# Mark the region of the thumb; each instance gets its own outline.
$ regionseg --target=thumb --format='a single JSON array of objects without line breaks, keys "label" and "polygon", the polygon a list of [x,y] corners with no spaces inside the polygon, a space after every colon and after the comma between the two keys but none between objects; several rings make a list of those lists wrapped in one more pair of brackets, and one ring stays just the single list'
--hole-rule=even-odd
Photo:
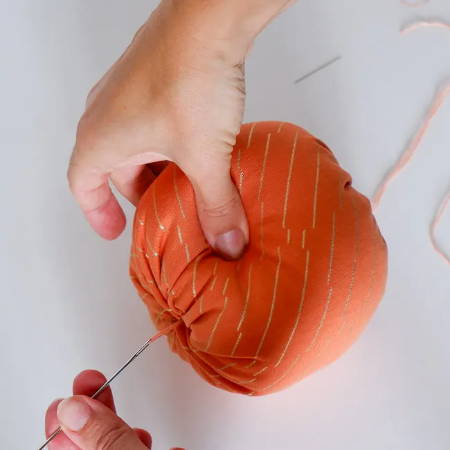
[{"label": "thumb", "polygon": [[84,213],[89,223],[99,235],[108,240],[117,238],[124,229],[126,220],[124,213],[117,200],[111,190],[108,180],[109,174],[93,168],[87,164],[79,161],[78,154],[75,150],[69,166],[68,175],[69,185],[74,196]]},{"label": "thumb", "polygon": [[83,450],[141,450],[148,449],[140,440],[137,433],[118,417],[114,412],[104,405],[97,401],[84,396],[74,396],[64,400],[58,405],[57,414],[58,419],[64,432],[71,441]]},{"label": "thumb", "polygon": [[198,215],[205,236],[210,244],[219,254],[227,259],[236,259],[240,257],[249,239],[248,224],[239,193],[230,176],[229,165],[221,165],[215,170],[209,166],[209,171],[191,173],[189,176],[195,192]]}]

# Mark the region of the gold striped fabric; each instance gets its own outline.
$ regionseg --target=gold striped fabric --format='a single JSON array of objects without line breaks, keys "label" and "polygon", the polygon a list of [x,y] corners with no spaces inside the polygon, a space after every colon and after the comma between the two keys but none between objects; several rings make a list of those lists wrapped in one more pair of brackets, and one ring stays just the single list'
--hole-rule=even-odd
[{"label": "gold striped fabric", "polygon": [[351,178],[338,164],[332,153],[323,143],[295,125],[276,122],[261,122],[243,125],[234,149],[231,174],[240,192],[249,221],[250,242],[247,250],[239,261],[225,261],[214,255],[204,238],[197,219],[193,191],[186,177],[175,165],[170,164],[150,187],[140,202],[135,217],[130,267],[132,279],[156,326],[160,330],[179,320],[180,325],[167,335],[171,349],[188,362],[208,382],[220,388],[249,395],[264,395],[284,388],[335,360],[356,340],[373,314],[384,292],[387,267],[387,250],[372,213],[369,201],[351,186]]}]

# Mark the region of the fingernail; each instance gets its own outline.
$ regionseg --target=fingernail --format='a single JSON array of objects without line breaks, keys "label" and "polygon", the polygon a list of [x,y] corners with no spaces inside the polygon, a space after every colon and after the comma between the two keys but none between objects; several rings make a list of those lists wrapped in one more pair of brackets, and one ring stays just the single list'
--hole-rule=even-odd
[{"label": "fingernail", "polygon": [[62,401],[58,406],[57,411],[57,416],[59,420],[62,425],[70,430],[75,431],[80,431],[84,427],[88,420],[92,412],[91,408],[87,404],[82,401],[75,398],[67,398]]},{"label": "fingernail", "polygon": [[215,247],[216,251],[224,257],[228,259],[237,259],[242,253],[246,244],[245,239],[244,233],[239,229],[234,229],[218,236],[215,242]]}]

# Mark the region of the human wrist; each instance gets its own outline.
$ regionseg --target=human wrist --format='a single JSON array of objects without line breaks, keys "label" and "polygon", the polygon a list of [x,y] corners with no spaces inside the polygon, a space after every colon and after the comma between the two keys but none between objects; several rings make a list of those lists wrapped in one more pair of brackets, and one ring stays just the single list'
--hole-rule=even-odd
[{"label": "human wrist", "polygon": [[177,27],[179,36],[185,39],[194,39],[209,48],[220,53],[225,57],[240,60],[244,58],[256,37],[268,23],[286,7],[293,0],[162,0],[159,8],[161,12],[171,23],[170,27]]}]

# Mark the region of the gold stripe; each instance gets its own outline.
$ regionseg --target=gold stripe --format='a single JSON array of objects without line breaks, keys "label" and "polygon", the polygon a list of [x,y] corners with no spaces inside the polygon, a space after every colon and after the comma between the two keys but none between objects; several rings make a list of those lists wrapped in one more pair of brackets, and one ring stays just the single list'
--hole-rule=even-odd
[{"label": "gold stripe", "polygon": [[165,283],[167,290],[169,290],[169,284],[167,278],[165,267],[164,261],[163,263],[162,261],[161,268],[161,272],[163,280],[164,284]]},{"label": "gold stripe", "polygon": [[149,291],[150,290],[153,288],[149,285],[153,285],[154,284],[153,280],[149,280],[147,284],[147,282],[146,280],[142,280],[140,283],[145,289]]},{"label": "gold stripe", "polygon": [[146,235],[146,240],[147,246],[148,246],[155,257],[158,256],[158,252],[156,252],[150,241],[147,237]]},{"label": "gold stripe", "polygon": [[277,133],[280,133],[284,125],[284,123],[280,123],[279,127],[278,125]]},{"label": "gold stripe", "polygon": [[268,132],[266,143],[264,155],[262,168],[260,177],[258,195],[258,201],[260,200],[264,181],[266,166],[268,154],[270,147],[271,134],[269,133]]},{"label": "gold stripe", "polygon": [[177,225],[177,232],[180,244],[183,245],[183,238],[181,230],[178,224]]},{"label": "gold stripe", "polygon": [[223,371],[231,367],[233,367],[237,364],[234,362],[233,363],[229,363],[224,366],[218,370],[220,370]]},{"label": "gold stripe", "polygon": [[311,342],[306,350],[306,351],[310,351],[315,344],[325,321],[329,308],[333,292],[333,287],[329,285],[331,282],[334,254],[336,227],[335,220],[336,222],[336,212],[333,212],[332,219],[332,231],[330,247],[329,268],[328,267],[327,283],[329,287],[324,309],[321,319]]},{"label": "gold stripe", "polygon": [[318,189],[320,173],[320,154],[318,150],[317,154],[316,173],[316,174],[313,203],[313,212],[312,227],[314,230],[316,225],[317,205]]},{"label": "gold stripe", "polygon": [[250,296],[251,290],[251,284],[252,280],[251,275],[252,275],[253,263],[252,263],[249,268],[248,279],[247,289],[245,302],[244,305],[243,311],[242,311],[239,323],[237,327],[237,331],[240,331],[243,322],[245,318],[247,313]]},{"label": "gold stripe", "polygon": [[301,297],[298,308],[296,318],[293,329],[291,331],[289,338],[281,355],[278,361],[274,367],[278,367],[281,362],[284,358],[290,345],[298,326],[302,312],[305,299],[306,292],[308,279],[309,266],[310,262],[310,251],[307,249],[306,256],[305,271],[304,276],[304,280]]},{"label": "gold stripe", "polygon": [[239,175],[239,192],[242,196],[243,181],[244,177],[244,173],[242,170]]},{"label": "gold stripe", "polygon": [[334,287],[330,286],[328,292],[327,298],[322,316],[318,326],[316,330],[312,340],[308,347],[307,346],[306,352],[310,351],[315,344],[322,328],[326,318],[328,311],[331,299],[333,292],[333,288]]},{"label": "gold stripe", "polygon": [[341,325],[337,334],[338,336],[341,334],[347,323],[347,311],[352,298],[355,281],[357,264],[357,259],[359,256],[360,237],[359,216],[359,211],[357,210],[353,196],[351,198],[352,207],[354,212],[355,224],[355,239],[353,256],[351,276],[348,293],[344,304],[344,308],[342,314],[342,320]]},{"label": "gold stripe", "polygon": [[197,271],[199,260],[201,258],[197,257],[195,260],[194,265],[192,283],[192,293],[194,299],[197,295],[196,284]]},{"label": "gold stripe", "polygon": [[187,262],[189,263],[191,258],[190,257],[189,247],[188,246],[186,242],[184,245],[186,257]]},{"label": "gold stripe", "polygon": [[260,370],[256,372],[253,374],[255,377],[261,374],[267,370],[268,368],[268,366],[263,367],[261,370]]},{"label": "gold stripe", "polygon": [[204,295],[202,295],[201,294],[199,303],[200,307],[199,305],[200,309],[200,314],[203,314],[203,303]]},{"label": "gold stripe", "polygon": [[332,219],[332,234],[330,248],[329,269],[328,268],[327,284],[330,285],[331,278],[332,274],[332,268],[334,256],[335,241],[336,227],[336,212],[333,212]]},{"label": "gold stripe", "polygon": [[177,223],[177,231],[179,240],[181,245],[184,246],[185,254],[187,262],[189,263],[191,258],[190,257],[189,247],[188,247],[187,243],[184,243],[184,241],[181,229]]},{"label": "gold stripe", "polygon": [[224,301],[224,305],[216,320],[215,324],[210,334],[205,351],[208,351],[212,343],[215,334],[219,324],[226,309],[228,304],[228,297],[225,297]]},{"label": "gold stripe", "polygon": [[292,174],[295,157],[298,137],[298,132],[296,132],[294,141],[293,146],[291,152],[288,175],[285,194],[283,212],[282,224],[283,230],[286,226],[286,221],[288,206],[289,195],[292,177]]},{"label": "gold stripe", "polygon": [[233,347],[231,354],[231,356],[234,356],[238,346],[240,342],[243,335],[242,331],[241,333],[239,333],[238,337]]},{"label": "gold stripe", "polygon": [[256,378],[255,378],[248,380],[243,380],[237,379],[229,375],[224,375],[222,377],[228,380],[236,383],[241,385],[245,384],[249,384],[255,382],[256,380]]},{"label": "gold stripe", "polygon": [[165,228],[163,224],[161,223],[157,209],[155,193],[155,188],[152,189],[153,204],[155,217],[156,217],[158,225],[161,230],[165,230]]},{"label": "gold stripe", "polygon": [[287,232],[287,244],[289,245],[291,241],[291,229],[288,229]]},{"label": "gold stripe", "polygon": [[243,384],[248,384],[252,383],[256,381],[256,378],[252,378],[254,379],[242,381],[238,380],[235,381],[239,383],[242,385]]},{"label": "gold stripe", "polygon": [[306,229],[304,229],[302,233],[302,249],[305,249],[306,232]]},{"label": "gold stripe", "polygon": [[253,123],[250,129],[248,139],[247,146],[247,150],[250,147],[253,135],[254,130],[256,125],[256,123]]},{"label": "gold stripe", "polygon": [[186,217],[182,204],[176,180],[176,171],[174,168],[173,173],[173,180],[174,188],[177,200],[181,214],[184,220]]},{"label": "gold stripe", "polygon": [[253,360],[246,366],[243,367],[247,369],[253,367],[253,366],[257,364],[256,363],[257,361],[255,360]]},{"label": "gold stripe", "polygon": [[259,390],[262,392],[271,388],[275,385],[279,383],[281,381],[288,375],[298,362],[302,354],[298,354],[286,371],[276,380],[272,383],[268,385],[261,389]]},{"label": "gold stripe", "polygon": [[259,356],[263,346],[269,329],[271,324],[276,303],[277,294],[278,288],[279,276],[281,264],[281,260],[280,247],[277,247],[277,251],[278,263],[276,269],[274,284],[272,298],[271,306],[268,319],[261,339],[256,353],[255,358]]},{"label": "gold stripe", "polygon": [[229,281],[229,277],[227,277],[227,278],[224,285],[222,292],[222,295],[226,296],[225,295],[228,287]]},{"label": "gold stripe", "polygon": [[210,287],[210,291],[212,291],[214,289],[217,279],[216,273],[217,271],[218,261],[216,260],[214,265],[213,272],[213,280]]},{"label": "gold stripe", "polygon": [[263,239],[264,241],[264,229],[263,224],[264,226],[264,219],[263,221],[264,215],[264,204],[263,200],[260,204],[260,245],[261,253],[260,258],[261,260],[264,256],[265,255],[264,244]]}]

